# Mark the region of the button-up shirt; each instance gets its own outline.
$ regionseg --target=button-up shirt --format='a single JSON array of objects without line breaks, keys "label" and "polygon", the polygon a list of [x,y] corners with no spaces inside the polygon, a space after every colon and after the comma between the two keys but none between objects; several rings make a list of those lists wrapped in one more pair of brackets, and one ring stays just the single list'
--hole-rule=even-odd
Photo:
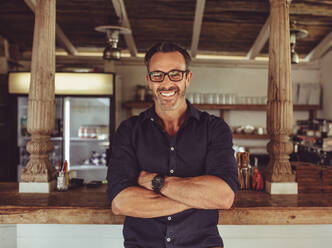
[{"label": "button-up shirt", "polygon": [[[235,193],[238,189],[239,185],[238,181],[237,168],[232,147],[232,137],[230,129],[223,119],[198,110],[187,101],[188,106],[185,119],[175,136],[170,137],[162,126],[153,106],[139,115],[130,118],[122,123],[118,129],[114,139],[108,175],[108,191],[111,202],[117,194],[129,186],[138,186],[137,180],[141,170],[149,172],[178,177],[194,177],[204,175],[211,175],[219,177],[227,183]],[[192,208],[173,215],[155,218],[141,218],[126,216],[123,229],[125,248],[158,248],[162,247],[183,248],[203,248],[224,246],[217,229],[218,219],[218,210],[196,209]]]}]

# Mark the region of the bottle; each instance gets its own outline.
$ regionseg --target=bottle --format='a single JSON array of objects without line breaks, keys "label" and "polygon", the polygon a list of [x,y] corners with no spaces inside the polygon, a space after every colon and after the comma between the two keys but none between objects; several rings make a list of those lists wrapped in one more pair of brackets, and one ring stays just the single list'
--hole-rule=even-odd
[{"label": "bottle", "polygon": [[328,125],[325,119],[324,121],[323,119],[323,123],[321,127],[321,138],[323,139],[328,137]]},{"label": "bottle", "polygon": [[20,122],[21,126],[21,136],[26,137],[24,136],[29,136],[28,132],[27,131],[27,118],[26,116],[22,116],[20,121],[21,123]]},{"label": "bottle", "polygon": [[249,152],[243,152],[241,155],[241,168],[244,184],[244,189],[250,189],[250,181],[249,164]]},{"label": "bottle", "polygon": [[242,171],[241,169],[242,165],[241,160],[241,156],[242,152],[238,152],[237,151],[236,156],[238,171],[238,180],[240,184],[240,189],[244,189],[245,187],[243,177]]},{"label": "bottle", "polygon": [[293,150],[291,154],[290,155],[290,161],[299,161],[299,156],[298,151],[299,143],[297,142],[293,142]]}]

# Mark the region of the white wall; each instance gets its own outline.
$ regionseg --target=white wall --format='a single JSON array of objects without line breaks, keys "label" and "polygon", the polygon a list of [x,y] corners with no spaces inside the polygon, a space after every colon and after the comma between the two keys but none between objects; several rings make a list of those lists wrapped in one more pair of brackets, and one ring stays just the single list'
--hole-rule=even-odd
[{"label": "white wall", "polygon": [[9,225],[5,224],[1,224],[0,227],[0,248],[17,248],[17,229],[15,224]]},{"label": "white wall", "polygon": [[[191,69],[193,73],[192,83],[189,87],[188,92],[214,93],[236,93],[242,96],[267,96],[267,89],[268,71],[267,64],[265,65],[260,64],[255,66],[249,65],[237,65],[236,63],[224,64],[220,66],[216,63],[212,64],[200,65],[193,65]],[[136,63],[131,65],[127,65],[124,63],[116,66],[116,73],[121,76],[122,82],[122,97],[124,101],[129,100],[133,100],[135,95],[135,84],[146,85],[146,70],[145,65]],[[292,66],[292,80],[293,84],[302,83],[320,83],[320,70],[316,67],[305,67],[301,68],[298,64],[297,66]]]},{"label": "white wall", "polygon": [[[188,89],[188,92],[213,93],[236,93],[240,96],[267,96],[268,72],[267,64],[258,63],[246,64],[234,62],[224,63],[216,63],[196,64],[191,67],[193,74],[192,82]],[[146,85],[146,69],[144,64],[126,64],[116,65],[116,73],[121,76],[122,82],[122,101],[134,100],[136,87],[137,84]],[[266,126],[266,113],[258,111],[230,111],[225,113],[224,120],[231,126],[239,126],[248,124],[256,126]],[[297,65],[292,67],[292,81],[294,85],[301,83],[320,83],[320,69],[316,66],[307,66],[303,67]],[[254,146],[265,147],[268,140],[234,140],[235,144],[243,146]],[[294,122],[298,119],[308,119],[308,112],[304,111],[296,111],[294,114]],[[213,114],[218,115],[218,111],[208,111]],[[125,119],[126,115],[121,116]]]},{"label": "white wall", "polygon": [[[314,247],[325,248],[330,248],[332,241],[332,225],[238,225],[223,225],[218,227],[224,242],[225,247],[232,248],[244,247],[249,248],[278,248],[282,247],[287,248],[310,248]],[[47,224],[41,225],[19,224],[17,227],[17,248],[36,248],[40,247],[55,248],[70,248],[74,247],[87,248],[95,247],[104,248],[118,248],[123,247],[122,225],[53,225]],[[7,246],[2,246],[0,241],[0,248],[7,248]]]},{"label": "white wall", "polygon": [[325,55],[321,61],[321,82],[323,89],[323,106],[322,117],[328,119],[332,120],[332,50],[330,50],[330,52]]}]

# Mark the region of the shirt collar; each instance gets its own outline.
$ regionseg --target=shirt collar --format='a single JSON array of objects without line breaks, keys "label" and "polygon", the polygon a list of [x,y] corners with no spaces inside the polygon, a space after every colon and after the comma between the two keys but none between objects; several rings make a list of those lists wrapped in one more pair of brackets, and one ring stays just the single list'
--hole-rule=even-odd
[{"label": "shirt collar", "polygon": [[[192,117],[198,120],[200,119],[200,114],[198,110],[187,100],[186,101],[187,105],[186,116],[186,120],[187,120]],[[144,115],[144,119],[152,119],[156,120],[159,118],[155,111],[155,104],[153,104],[150,108],[145,111]]]}]

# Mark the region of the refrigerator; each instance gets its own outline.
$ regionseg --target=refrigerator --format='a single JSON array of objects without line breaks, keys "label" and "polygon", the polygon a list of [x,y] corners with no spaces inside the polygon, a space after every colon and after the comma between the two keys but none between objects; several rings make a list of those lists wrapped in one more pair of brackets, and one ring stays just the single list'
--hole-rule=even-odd
[{"label": "refrigerator", "polygon": [[[63,90],[60,94],[56,86],[55,104],[55,127],[50,139],[54,145],[54,150],[49,154],[49,158],[53,166],[57,167],[58,162],[63,163],[66,159],[72,177],[83,178],[85,183],[96,180],[101,181],[105,180],[107,172],[107,167],[110,155],[110,149],[115,127],[115,96],[114,91],[115,79],[114,74],[105,73],[108,84],[112,85],[111,90],[101,89],[100,93],[88,94],[96,90],[96,84],[90,85],[95,89],[86,92],[82,92],[79,87],[75,93],[72,88],[67,96]],[[29,154],[26,149],[26,144],[30,139],[27,127],[28,95],[21,91],[9,86],[10,93],[17,94],[17,118],[18,122],[17,129],[17,146],[19,150],[18,181],[20,180],[20,175],[21,169],[27,165],[29,158]],[[9,77],[9,84],[14,80]],[[56,73],[56,84],[57,86],[57,77],[58,73]],[[81,78],[85,76],[82,72]],[[90,77],[92,73],[87,73]],[[97,75],[102,77],[101,73]]]}]

